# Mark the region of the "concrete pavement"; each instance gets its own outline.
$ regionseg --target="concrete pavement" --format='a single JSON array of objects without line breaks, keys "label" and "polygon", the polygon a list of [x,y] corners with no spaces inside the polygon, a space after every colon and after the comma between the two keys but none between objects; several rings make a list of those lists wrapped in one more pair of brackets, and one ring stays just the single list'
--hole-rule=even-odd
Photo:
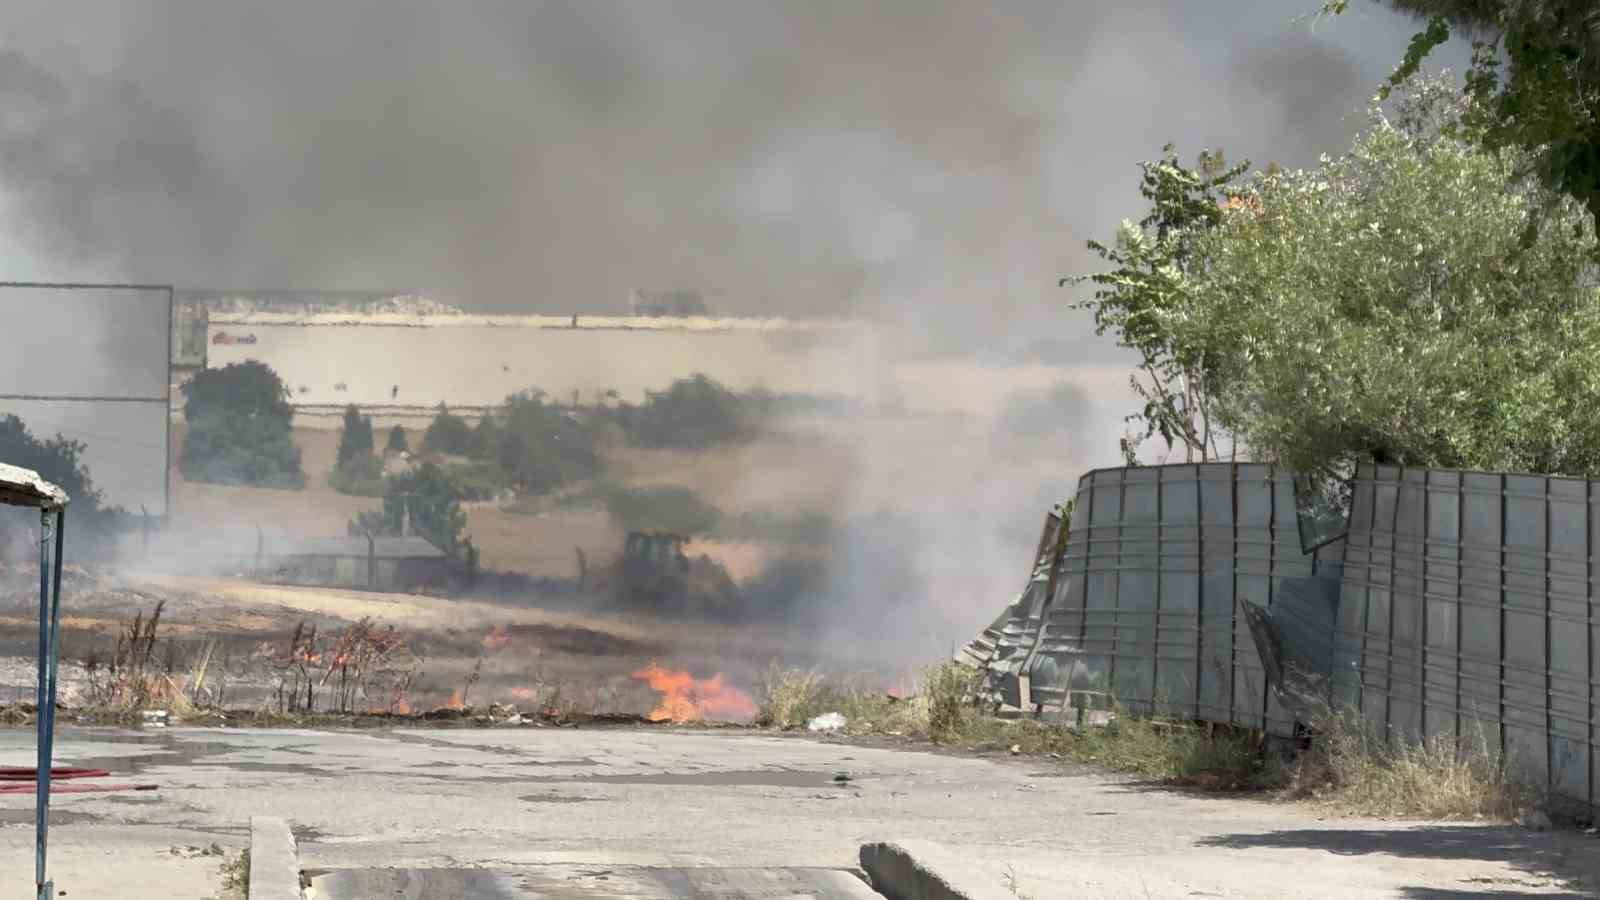
[{"label": "concrete pavement", "polygon": [[[294,824],[305,868],[478,868],[536,880],[547,866],[606,866],[854,869],[861,844],[883,840],[932,840],[963,855],[1018,897],[1342,897],[1589,896],[1600,882],[1600,840],[1582,835],[1460,825],[1321,818],[1309,807],[1177,793],[1104,776],[1071,774],[1040,760],[984,760],[751,733],[529,728],[355,732],[177,729],[142,732],[65,729],[58,739],[58,763],[99,766],[161,786],[155,793],[66,795],[53,800],[52,875],[70,900],[210,897],[221,882],[218,860],[186,849],[218,843],[233,851],[246,845],[251,816],[279,817]],[[0,878],[17,882],[0,896],[21,896],[32,873],[31,797],[0,797]],[[0,765],[31,765],[32,732],[0,730]]]}]

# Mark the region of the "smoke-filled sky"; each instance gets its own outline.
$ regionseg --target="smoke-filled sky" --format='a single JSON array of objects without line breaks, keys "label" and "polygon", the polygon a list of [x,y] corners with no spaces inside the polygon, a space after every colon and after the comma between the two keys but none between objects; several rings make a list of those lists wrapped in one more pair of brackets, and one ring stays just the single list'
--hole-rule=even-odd
[{"label": "smoke-filled sky", "polygon": [[948,351],[1080,361],[1106,355],[1055,281],[1091,264],[1082,245],[1137,209],[1135,164],[1175,139],[1187,157],[1206,144],[1264,163],[1305,163],[1343,144],[1366,97],[1399,58],[1415,25],[1372,3],[1313,25],[1317,0],[1048,0],[996,3],[907,0],[815,2],[406,2],[395,0],[266,3],[10,0],[0,10],[0,257],[8,278],[137,280],[197,288],[421,290],[478,311],[620,311],[633,288],[697,287],[724,314],[886,314]]}]

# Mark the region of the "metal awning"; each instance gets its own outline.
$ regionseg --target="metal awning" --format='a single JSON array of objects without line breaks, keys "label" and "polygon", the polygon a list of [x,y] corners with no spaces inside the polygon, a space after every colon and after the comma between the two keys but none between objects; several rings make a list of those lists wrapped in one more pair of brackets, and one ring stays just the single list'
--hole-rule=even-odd
[{"label": "metal awning", "polygon": [[47,481],[33,471],[0,462],[0,504],[37,508],[42,510],[53,511],[62,509],[69,500],[63,490]]},{"label": "metal awning", "polygon": [[37,900],[54,900],[54,888],[46,873],[48,818],[59,646],[60,600],[64,531],[64,515],[68,497],[62,489],[45,480],[34,471],[0,463],[0,503],[40,510],[39,557],[40,584],[37,699],[36,892]]}]

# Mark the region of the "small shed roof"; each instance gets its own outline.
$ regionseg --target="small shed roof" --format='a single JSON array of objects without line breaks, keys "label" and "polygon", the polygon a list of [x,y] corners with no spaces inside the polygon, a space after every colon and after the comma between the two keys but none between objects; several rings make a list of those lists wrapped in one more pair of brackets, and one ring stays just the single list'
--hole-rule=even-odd
[{"label": "small shed roof", "polygon": [[0,503],[42,509],[60,509],[68,503],[68,497],[62,489],[45,480],[34,471],[0,463]]}]

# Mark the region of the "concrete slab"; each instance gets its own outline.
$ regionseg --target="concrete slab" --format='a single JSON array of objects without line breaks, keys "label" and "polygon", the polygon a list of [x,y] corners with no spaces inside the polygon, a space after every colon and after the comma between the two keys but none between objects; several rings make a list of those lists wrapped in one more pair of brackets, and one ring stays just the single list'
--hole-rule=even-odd
[{"label": "concrete slab", "polygon": [[280,818],[265,816],[253,816],[250,821],[251,834],[248,894],[251,900],[302,900],[300,870],[295,841],[288,822]]},{"label": "concrete slab", "polygon": [[519,900],[682,900],[767,900],[805,898],[812,900],[883,900],[853,873],[827,869],[783,868],[658,868],[615,866],[552,866],[495,870],[471,869],[369,869],[311,873],[312,900]]},{"label": "concrete slab", "polygon": [[[173,852],[217,843],[231,856],[248,844],[251,816],[272,816],[292,822],[305,868],[474,868],[501,872],[539,865],[855,869],[862,844],[891,839],[932,840],[1033,900],[1064,896],[1150,898],[1376,898],[1468,895],[1488,889],[1536,895],[1590,896],[1600,887],[1600,838],[1472,824],[1335,818],[1312,807],[1182,793],[1020,758],[977,759],[784,736],[635,729],[533,729],[352,731],[165,729],[151,732],[66,728],[57,739],[60,765],[97,765],[161,789],[150,793],[65,795],[52,802],[51,874],[70,900],[168,900],[211,895],[222,884],[221,859]],[[32,799],[0,796],[0,871],[32,873]],[[0,730],[0,765],[33,765],[33,734],[27,730]]]}]

